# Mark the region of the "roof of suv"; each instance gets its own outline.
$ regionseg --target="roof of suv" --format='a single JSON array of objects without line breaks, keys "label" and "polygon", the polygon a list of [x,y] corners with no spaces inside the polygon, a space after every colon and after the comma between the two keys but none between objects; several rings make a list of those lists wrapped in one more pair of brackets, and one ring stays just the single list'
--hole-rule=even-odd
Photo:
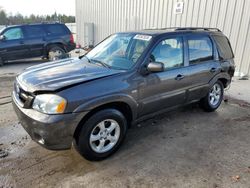
[{"label": "roof of suv", "polygon": [[5,27],[3,28],[9,28],[13,27],[26,26],[26,25],[29,26],[44,25],[57,25],[55,24],[65,25],[65,24],[57,22],[44,22],[40,23],[35,23],[27,24],[13,25],[8,25]]},{"label": "roof of suv", "polygon": [[[137,33],[153,35],[158,35],[168,33],[184,33],[188,32],[203,33],[209,33],[218,34],[222,34],[221,30],[220,30],[217,28],[210,28],[192,27],[173,27],[171,28],[165,28],[147,29],[135,31],[131,31],[130,33]],[[129,33],[127,32],[120,32],[123,33]]]}]

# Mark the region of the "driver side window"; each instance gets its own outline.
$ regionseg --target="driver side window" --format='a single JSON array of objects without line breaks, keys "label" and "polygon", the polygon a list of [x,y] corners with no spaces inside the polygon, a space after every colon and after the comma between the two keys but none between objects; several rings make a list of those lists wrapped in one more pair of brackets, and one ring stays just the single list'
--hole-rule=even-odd
[{"label": "driver side window", "polygon": [[4,33],[3,35],[5,36],[6,40],[12,40],[19,39],[23,38],[23,34],[21,28],[14,28],[10,29],[5,32]]},{"label": "driver side window", "polygon": [[165,70],[172,69],[170,68],[180,67],[184,65],[183,56],[183,42],[182,37],[178,37],[174,38],[170,38],[162,40],[155,48],[152,53],[150,57],[152,61],[159,62],[163,63],[164,65]]}]

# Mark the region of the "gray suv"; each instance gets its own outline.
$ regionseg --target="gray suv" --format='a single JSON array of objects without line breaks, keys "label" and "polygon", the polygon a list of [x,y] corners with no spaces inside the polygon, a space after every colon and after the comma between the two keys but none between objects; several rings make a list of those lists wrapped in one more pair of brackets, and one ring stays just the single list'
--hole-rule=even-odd
[{"label": "gray suv", "polygon": [[199,101],[202,108],[209,112],[216,110],[220,105],[223,98],[223,91],[230,83],[235,70],[234,57],[228,38],[219,30],[212,28],[167,28],[169,29],[149,30],[117,33],[108,37],[85,55],[79,58],[70,58],[35,66],[28,68],[15,79],[13,97],[13,105],[22,125],[34,141],[49,149],[70,149],[73,143],[82,156],[89,160],[101,160],[109,156],[117,150],[124,139],[128,128],[132,125],[161,113],[180,106]]}]

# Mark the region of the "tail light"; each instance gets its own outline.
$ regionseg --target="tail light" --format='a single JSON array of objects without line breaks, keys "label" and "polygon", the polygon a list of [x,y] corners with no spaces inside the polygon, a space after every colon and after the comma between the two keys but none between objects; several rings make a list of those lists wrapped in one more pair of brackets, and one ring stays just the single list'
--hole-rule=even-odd
[{"label": "tail light", "polygon": [[78,49],[82,47],[80,46],[82,45],[78,44],[76,45],[76,49]]},{"label": "tail light", "polygon": [[70,43],[74,43],[74,38],[72,33],[70,36]]}]

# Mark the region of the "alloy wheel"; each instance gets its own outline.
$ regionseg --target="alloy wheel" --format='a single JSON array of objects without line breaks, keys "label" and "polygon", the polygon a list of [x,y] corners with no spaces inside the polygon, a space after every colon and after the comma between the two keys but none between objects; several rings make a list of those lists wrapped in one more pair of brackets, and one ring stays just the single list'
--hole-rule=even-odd
[{"label": "alloy wheel", "polygon": [[222,93],[221,87],[217,82],[211,89],[209,95],[209,103],[214,106],[216,106],[220,101]]},{"label": "alloy wheel", "polygon": [[89,138],[89,142],[91,149],[98,153],[103,153],[109,151],[115,146],[119,139],[120,135],[120,127],[117,121],[116,121],[112,119],[106,119],[97,124],[92,131]]}]

